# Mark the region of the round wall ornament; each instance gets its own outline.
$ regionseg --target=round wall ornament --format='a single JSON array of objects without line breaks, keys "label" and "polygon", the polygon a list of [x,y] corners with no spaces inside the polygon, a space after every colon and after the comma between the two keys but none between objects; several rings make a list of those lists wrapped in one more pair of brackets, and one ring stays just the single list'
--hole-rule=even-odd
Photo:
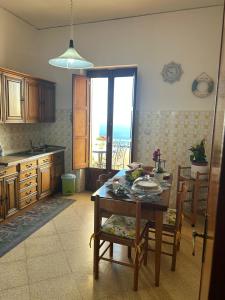
[{"label": "round wall ornament", "polygon": [[200,98],[204,98],[208,96],[213,92],[214,86],[214,82],[206,73],[202,73],[193,81],[192,86],[192,91],[194,95]]},{"label": "round wall ornament", "polygon": [[177,81],[179,81],[183,73],[183,71],[181,66],[182,65],[172,61],[168,64],[165,64],[161,73],[162,76],[164,81],[167,82],[171,83],[171,84]]}]

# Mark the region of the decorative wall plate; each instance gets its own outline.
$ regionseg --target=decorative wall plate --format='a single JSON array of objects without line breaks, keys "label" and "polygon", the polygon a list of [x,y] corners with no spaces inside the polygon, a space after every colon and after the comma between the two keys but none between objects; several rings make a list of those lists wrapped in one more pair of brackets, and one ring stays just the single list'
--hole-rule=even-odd
[{"label": "decorative wall plate", "polygon": [[171,83],[171,84],[177,81],[179,81],[183,73],[183,71],[181,66],[182,65],[174,62],[172,62],[168,64],[165,64],[163,68],[162,73],[161,73],[164,80],[165,81]]},{"label": "decorative wall plate", "polygon": [[213,92],[214,86],[214,82],[206,73],[202,73],[193,81],[192,86],[192,91],[194,95],[200,98],[204,98],[208,96]]}]

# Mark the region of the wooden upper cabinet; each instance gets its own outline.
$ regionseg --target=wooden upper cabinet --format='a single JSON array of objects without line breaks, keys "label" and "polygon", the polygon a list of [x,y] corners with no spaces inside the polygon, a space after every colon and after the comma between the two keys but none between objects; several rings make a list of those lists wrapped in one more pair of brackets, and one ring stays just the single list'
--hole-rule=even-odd
[{"label": "wooden upper cabinet", "polygon": [[89,78],[84,76],[74,76],[73,79],[73,170],[78,169],[87,168],[89,163],[89,113],[90,115],[89,109],[90,105],[89,104],[90,100],[89,99]]},{"label": "wooden upper cabinet", "polygon": [[34,79],[26,79],[25,82],[25,111],[26,123],[34,123],[39,122],[39,118],[40,114],[39,109],[40,105],[39,96],[39,81]]},{"label": "wooden upper cabinet", "polygon": [[3,78],[1,72],[0,74],[0,123],[4,122],[3,121]]},{"label": "wooden upper cabinet", "polygon": [[46,82],[42,81],[39,85],[40,105],[40,121],[43,122],[55,122],[55,84],[50,82]]},{"label": "wooden upper cabinet", "polygon": [[3,74],[3,88],[4,110],[4,122],[7,123],[24,123],[25,121],[24,110],[24,78],[17,75],[11,74]]},{"label": "wooden upper cabinet", "polygon": [[21,73],[0,67],[0,123],[25,123],[48,122],[55,122],[55,83],[41,79],[32,77],[29,75]]}]

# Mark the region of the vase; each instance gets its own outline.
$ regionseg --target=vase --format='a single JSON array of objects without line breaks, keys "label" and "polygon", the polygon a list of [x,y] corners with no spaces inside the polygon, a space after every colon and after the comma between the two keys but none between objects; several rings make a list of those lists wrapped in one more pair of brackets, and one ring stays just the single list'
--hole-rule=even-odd
[{"label": "vase", "polygon": [[[197,172],[201,173],[208,174],[209,170],[208,163],[198,163],[192,162],[191,169],[191,177],[195,179],[196,179],[197,175]],[[200,178],[201,179],[203,180],[208,178],[208,175],[201,175]]]}]

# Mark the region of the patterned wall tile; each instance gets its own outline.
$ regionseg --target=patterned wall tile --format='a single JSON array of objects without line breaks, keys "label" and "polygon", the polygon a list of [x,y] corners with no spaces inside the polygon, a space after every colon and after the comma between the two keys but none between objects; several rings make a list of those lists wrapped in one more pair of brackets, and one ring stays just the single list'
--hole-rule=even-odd
[{"label": "patterned wall tile", "polygon": [[66,147],[65,156],[65,166],[66,172],[70,172],[72,168],[72,130],[71,115],[72,111],[70,110],[61,109],[56,111],[56,123],[41,124],[42,126],[42,132],[43,138],[46,144],[55,145],[65,146]]},{"label": "patterned wall tile", "polygon": [[194,144],[195,144],[205,137],[206,141],[206,149],[208,160],[210,160],[212,137],[213,116],[213,112],[205,111],[189,111],[191,112],[183,111],[175,112],[162,111],[158,112],[137,112],[137,120],[135,144],[135,160],[143,162],[147,165],[153,165],[152,154],[156,148],[160,148],[162,153],[162,158],[166,160],[166,169],[174,174],[173,187],[171,197],[171,206],[174,206],[175,202],[175,190],[178,165],[189,166],[190,162],[189,157],[191,153],[187,150]]},{"label": "patterned wall tile", "polygon": [[32,142],[36,144],[44,142],[43,141],[43,136],[41,130],[41,124],[0,124],[0,144],[3,148],[5,154],[14,152],[18,152],[29,149],[30,147],[30,140],[32,140]]},{"label": "patterned wall tile", "polygon": [[[152,154],[156,148],[160,148],[162,153],[162,158],[166,159],[166,169],[174,174],[173,187],[171,197],[171,206],[174,206],[175,200],[175,196],[176,176],[178,165],[190,165],[189,157],[190,153],[188,150],[190,146],[198,142],[203,138],[206,138],[206,150],[208,159],[210,158],[213,118],[213,112],[207,111],[169,111],[141,112],[137,111],[136,116],[135,141],[134,145],[135,149],[135,160],[140,161],[147,165],[153,165]],[[29,140],[31,139],[36,144],[40,142],[53,145],[66,146],[65,161],[66,172],[70,172],[72,168],[72,133],[71,110],[60,109],[56,113],[56,122],[43,124],[10,124],[0,125],[0,143],[6,152],[14,152],[24,150],[30,148]]]}]

